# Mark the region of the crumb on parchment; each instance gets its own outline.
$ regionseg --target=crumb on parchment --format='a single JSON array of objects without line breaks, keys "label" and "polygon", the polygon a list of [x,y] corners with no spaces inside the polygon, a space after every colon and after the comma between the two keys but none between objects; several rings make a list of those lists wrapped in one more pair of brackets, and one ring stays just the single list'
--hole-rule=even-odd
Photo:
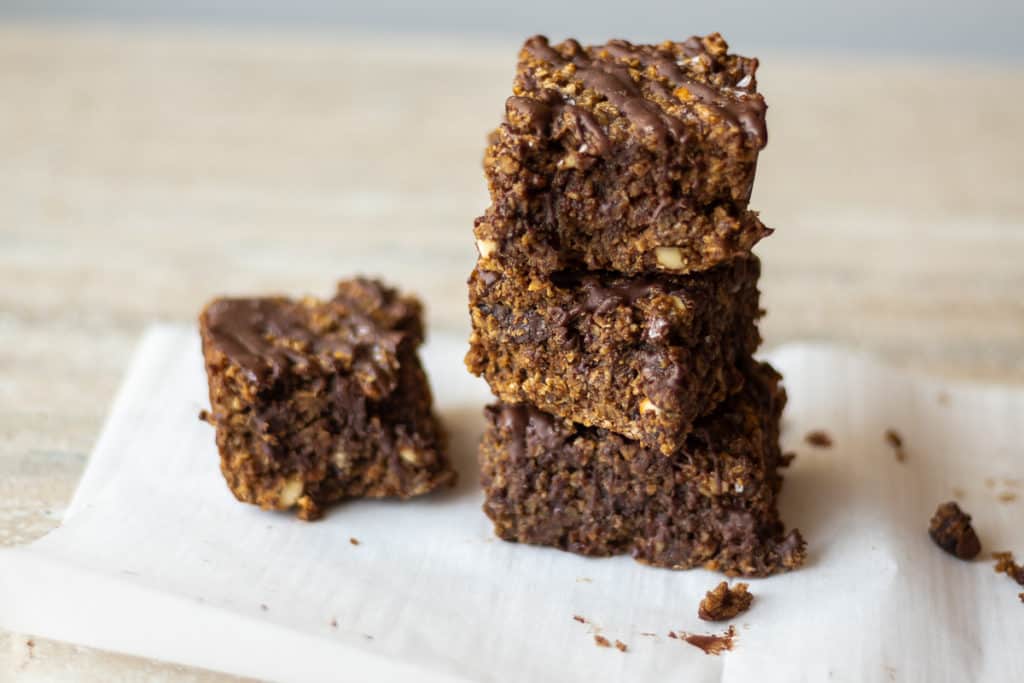
[{"label": "crumb on parchment", "polygon": [[749,609],[754,596],[748,590],[749,586],[745,583],[738,583],[734,586],[730,587],[727,582],[723,581],[713,589],[707,592],[705,597],[700,603],[698,613],[699,618],[706,621],[725,621],[733,618]]},{"label": "crumb on parchment", "polygon": [[820,448],[830,448],[833,444],[832,438],[828,432],[819,429],[808,432],[805,437],[805,440],[809,445]]}]

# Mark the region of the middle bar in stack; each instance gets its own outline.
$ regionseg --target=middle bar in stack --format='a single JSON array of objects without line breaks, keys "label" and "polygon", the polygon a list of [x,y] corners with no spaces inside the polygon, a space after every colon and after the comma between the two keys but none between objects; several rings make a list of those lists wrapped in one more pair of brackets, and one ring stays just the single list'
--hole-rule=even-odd
[{"label": "middle bar in stack", "polygon": [[504,121],[491,137],[484,164],[493,203],[473,227],[480,259],[469,280],[472,333],[466,366],[486,379],[500,402],[488,408],[489,426],[480,449],[486,511],[502,539],[552,546],[585,554],[632,552],[639,561],[676,568],[702,566],[736,574],[763,575],[800,566],[806,552],[798,531],[787,533],[776,512],[781,469],[789,462],[779,452],[778,427],[785,395],[775,370],[757,362],[760,262],[749,250],[770,232],[747,207],[759,152],[766,142],[765,103],[756,89],[757,60],[729,54],[725,41],[717,35],[645,46],[616,41],[587,48],[570,39],[554,46],[538,35],[524,43]]}]

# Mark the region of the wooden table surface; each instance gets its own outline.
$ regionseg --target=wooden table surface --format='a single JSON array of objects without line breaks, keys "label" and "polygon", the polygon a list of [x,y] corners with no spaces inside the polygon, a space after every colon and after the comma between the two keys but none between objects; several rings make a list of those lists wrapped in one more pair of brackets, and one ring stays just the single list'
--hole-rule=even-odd
[{"label": "wooden table surface", "polygon": [[[0,27],[0,448],[0,546],[29,542],[58,524],[142,328],[156,320],[189,321],[215,293],[328,293],[337,277],[358,271],[379,274],[424,296],[432,329],[467,330],[465,281],[474,257],[471,223],[488,201],[479,163],[485,135],[501,116],[517,43],[351,35],[9,25]],[[765,262],[766,345],[801,339],[826,340],[874,352],[894,363],[955,377],[1021,383],[1024,374],[1024,67],[762,55],[761,88],[769,99],[771,143],[762,156],[753,205],[778,232],[757,249]],[[11,634],[0,636],[0,681],[216,681],[227,677]]]}]

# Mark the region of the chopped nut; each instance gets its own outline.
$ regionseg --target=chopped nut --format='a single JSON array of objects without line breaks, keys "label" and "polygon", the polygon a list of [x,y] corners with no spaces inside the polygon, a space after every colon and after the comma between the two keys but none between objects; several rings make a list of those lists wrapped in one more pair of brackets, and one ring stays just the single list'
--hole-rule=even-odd
[{"label": "chopped nut", "polygon": [[661,414],[661,409],[655,404],[646,397],[639,402],[639,408],[641,413],[653,413],[657,415]]},{"label": "chopped nut", "polygon": [[708,592],[700,604],[698,614],[699,618],[706,621],[726,621],[748,610],[754,597],[748,590],[748,583],[739,583],[730,588],[727,582],[723,581],[717,586]]},{"label": "chopped nut", "polygon": [[303,492],[304,483],[300,476],[294,476],[286,480],[279,493],[278,502],[278,506],[283,509],[291,508],[297,503]]},{"label": "chopped nut", "polygon": [[828,448],[832,446],[833,442],[831,436],[823,430],[814,430],[807,433],[804,440],[810,445],[815,447]]},{"label": "chopped nut", "polygon": [[497,250],[498,246],[497,241],[486,239],[480,239],[476,240],[476,245],[479,255],[483,259],[487,259]]},{"label": "chopped nut", "polygon": [[421,462],[420,454],[414,449],[408,447],[404,447],[399,449],[399,454],[402,460],[413,466],[419,466]]},{"label": "chopped nut", "polygon": [[931,520],[929,528],[929,534],[934,542],[945,551],[963,560],[970,560],[977,556],[981,550],[981,544],[971,524],[971,517],[962,511],[955,502],[948,502],[939,506]]},{"label": "chopped nut", "polygon": [[655,247],[655,253],[656,261],[658,266],[670,270],[682,270],[685,266],[682,254],[682,250],[678,247]]},{"label": "chopped nut", "polygon": [[516,173],[519,167],[519,163],[509,155],[503,155],[496,160],[496,165],[502,173],[509,175]]}]

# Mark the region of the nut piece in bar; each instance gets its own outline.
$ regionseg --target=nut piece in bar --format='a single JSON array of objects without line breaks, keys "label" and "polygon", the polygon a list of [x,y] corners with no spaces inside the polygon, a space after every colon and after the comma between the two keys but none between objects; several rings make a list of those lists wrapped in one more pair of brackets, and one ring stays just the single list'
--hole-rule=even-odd
[{"label": "nut piece in bar", "polygon": [[947,502],[939,506],[929,525],[929,535],[938,546],[948,553],[962,560],[969,560],[974,558],[981,552],[981,544],[971,524],[971,517],[962,511],[956,502]]},{"label": "nut piece in bar", "polygon": [[455,475],[444,452],[444,431],[432,411],[432,394],[416,353],[423,338],[420,302],[371,279],[340,281],[334,298],[326,301],[309,298],[294,300],[281,297],[215,299],[201,312],[200,325],[212,409],[201,416],[215,426],[223,476],[237,499],[271,509],[297,508],[302,519],[318,518],[324,505],[352,497],[413,497],[454,482]]},{"label": "nut piece in bar", "polygon": [[727,621],[748,610],[754,597],[748,590],[749,586],[745,583],[738,583],[731,587],[723,580],[713,589],[707,592],[705,597],[700,603],[698,613],[699,618],[706,621]]},{"label": "nut piece in bar", "polygon": [[605,273],[561,273],[548,277],[477,267],[469,280],[472,333],[466,363],[472,373],[485,377],[495,395],[504,403],[530,403],[541,410],[580,424],[604,428],[669,454],[674,452],[697,418],[708,413],[742,386],[743,376],[738,367],[741,358],[749,357],[761,342],[756,325],[760,312],[757,285],[760,265],[756,257],[739,259],[697,275],[624,277]]},{"label": "nut piece in bar", "polygon": [[583,266],[631,273],[664,269],[681,273],[703,270],[743,254],[769,232],[747,209],[759,152],[767,144],[766,104],[756,88],[757,59],[731,54],[719,33],[653,45],[637,45],[621,40],[585,47],[571,39],[553,45],[543,36],[530,37],[521,48],[512,94],[506,102],[504,122],[491,134],[484,162],[495,217],[503,221],[489,237],[478,232],[478,238],[494,240],[496,248],[514,263],[536,254],[538,269],[561,268],[563,259],[549,252],[565,249],[564,257],[580,261]]},{"label": "nut piece in bar", "polygon": [[695,424],[675,453],[668,456],[615,433],[557,418],[526,404],[497,404],[486,409],[488,423],[479,452],[485,496],[484,510],[493,522],[496,535],[505,540],[554,547],[583,555],[602,556],[630,553],[643,564],[679,569],[702,567],[732,575],[763,576],[800,567],[806,558],[805,544],[798,531],[786,532],[775,507],[782,480],[779,469],[785,463],[778,446],[779,419],[786,398],[777,373],[766,363],[745,369],[748,378],[742,391]]}]

